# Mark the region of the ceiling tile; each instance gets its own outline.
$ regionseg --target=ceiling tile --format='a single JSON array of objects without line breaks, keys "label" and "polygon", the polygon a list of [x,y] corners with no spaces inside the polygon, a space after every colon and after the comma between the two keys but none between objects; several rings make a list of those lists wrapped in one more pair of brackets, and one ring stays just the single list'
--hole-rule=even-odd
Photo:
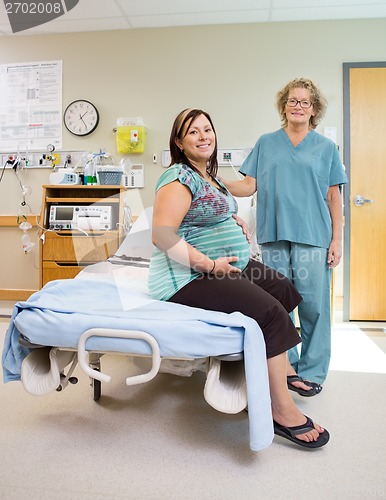
[{"label": "ceiling tile", "polygon": [[210,13],[202,14],[202,13],[178,15],[142,16],[130,17],[130,24],[135,28],[145,28],[183,26],[202,25],[231,24],[242,23],[265,22],[269,20],[269,10],[261,11],[242,12]]},{"label": "ceiling tile", "polygon": [[125,18],[119,17],[121,18],[101,19],[75,20],[70,22],[55,20],[18,33],[12,36],[18,35],[20,36],[30,35],[62,33],[89,32],[96,31],[94,32],[113,30],[122,30],[130,28]]},{"label": "ceiling tile", "polygon": [[179,0],[122,0],[116,0],[116,4],[120,6],[123,12],[128,16],[148,16],[172,14],[184,14],[207,13],[214,12],[218,13],[231,11],[236,12],[245,10],[250,11],[265,9],[269,9],[272,0]]},{"label": "ceiling tile", "polygon": [[324,6],[308,7],[284,9],[273,9],[271,21],[286,21],[321,20],[358,19],[386,17],[386,2],[382,5],[375,5],[370,8],[366,5],[356,6],[352,5],[348,7],[344,6],[338,6],[333,8]]}]

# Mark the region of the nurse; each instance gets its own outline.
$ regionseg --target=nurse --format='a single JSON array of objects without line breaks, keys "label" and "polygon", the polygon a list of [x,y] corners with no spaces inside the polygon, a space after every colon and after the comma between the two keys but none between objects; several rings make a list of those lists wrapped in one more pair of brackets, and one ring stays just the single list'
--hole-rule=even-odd
[{"label": "nurse", "polygon": [[288,388],[304,396],[313,396],[321,391],[328,372],[331,348],[330,300],[331,271],[339,264],[342,254],[342,200],[340,188],[347,180],[335,143],[314,130],[325,114],[327,102],[315,84],[309,79],[299,78],[291,81],[277,93],[276,104],[281,120],[282,127],[278,130],[261,136],[240,170],[246,177],[240,181],[223,181],[234,196],[250,196],[257,191],[257,240],[261,247],[263,262],[291,279],[303,299],[298,308],[302,341],[300,355],[296,346],[288,352],[290,365],[287,378]]}]

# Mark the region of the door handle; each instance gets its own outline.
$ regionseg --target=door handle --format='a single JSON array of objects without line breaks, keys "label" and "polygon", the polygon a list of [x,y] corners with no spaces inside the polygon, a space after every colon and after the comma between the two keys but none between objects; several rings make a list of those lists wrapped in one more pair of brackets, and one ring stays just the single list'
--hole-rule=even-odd
[{"label": "door handle", "polygon": [[370,199],[366,199],[361,195],[356,195],[354,198],[354,205],[359,207],[366,203],[373,203],[374,200]]}]

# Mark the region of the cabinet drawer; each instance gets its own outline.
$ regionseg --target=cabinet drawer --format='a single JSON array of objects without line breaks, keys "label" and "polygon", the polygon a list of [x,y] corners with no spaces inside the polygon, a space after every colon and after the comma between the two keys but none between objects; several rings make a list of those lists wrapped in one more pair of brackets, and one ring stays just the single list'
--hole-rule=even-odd
[{"label": "cabinet drawer", "polygon": [[43,286],[50,281],[61,279],[70,279],[75,277],[85,266],[81,266],[61,265],[54,262],[43,262],[42,273],[42,282],[41,286]]},{"label": "cabinet drawer", "polygon": [[45,235],[45,241],[42,247],[42,261],[54,261],[60,263],[101,262],[114,254],[118,248],[119,244],[119,236],[117,231],[112,231],[107,233],[92,233],[88,236],[75,234],[63,234],[48,232]]}]

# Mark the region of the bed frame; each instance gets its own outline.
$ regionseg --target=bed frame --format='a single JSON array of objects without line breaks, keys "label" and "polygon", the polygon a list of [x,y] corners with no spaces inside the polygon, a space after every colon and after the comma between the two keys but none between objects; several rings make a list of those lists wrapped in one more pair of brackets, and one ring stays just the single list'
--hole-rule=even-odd
[{"label": "bed frame", "polygon": [[[181,358],[165,358],[161,356],[158,342],[152,335],[144,331],[136,330],[124,330],[97,328],[91,328],[83,333],[79,339],[77,349],[52,347],[51,352],[53,356],[57,355],[59,351],[74,352],[69,363],[70,367],[65,375],[64,368],[60,373],[60,383],[55,390],[59,392],[63,390],[70,384],[77,384],[78,378],[72,375],[78,363],[80,367],[90,378],[90,384],[93,389],[93,397],[94,401],[98,401],[101,397],[101,389],[102,383],[109,383],[111,380],[111,376],[101,371],[101,358],[107,352],[89,351],[86,348],[87,340],[92,337],[107,337],[112,338],[135,339],[145,341],[149,346],[151,350],[151,355],[146,356],[133,353],[123,353],[126,355],[144,357],[151,360],[151,368],[146,372],[140,374],[128,376],[125,381],[127,386],[132,386],[148,382],[154,378],[159,372],[162,359],[176,359],[181,360]],[[242,352],[222,355],[214,357],[221,361],[241,361],[244,357]],[[22,346],[29,348],[47,347],[45,346],[37,346],[30,343],[21,337],[19,341]],[[208,371],[210,363],[210,357],[206,358],[206,366]],[[120,352],[110,352],[107,354],[124,354]]]}]

